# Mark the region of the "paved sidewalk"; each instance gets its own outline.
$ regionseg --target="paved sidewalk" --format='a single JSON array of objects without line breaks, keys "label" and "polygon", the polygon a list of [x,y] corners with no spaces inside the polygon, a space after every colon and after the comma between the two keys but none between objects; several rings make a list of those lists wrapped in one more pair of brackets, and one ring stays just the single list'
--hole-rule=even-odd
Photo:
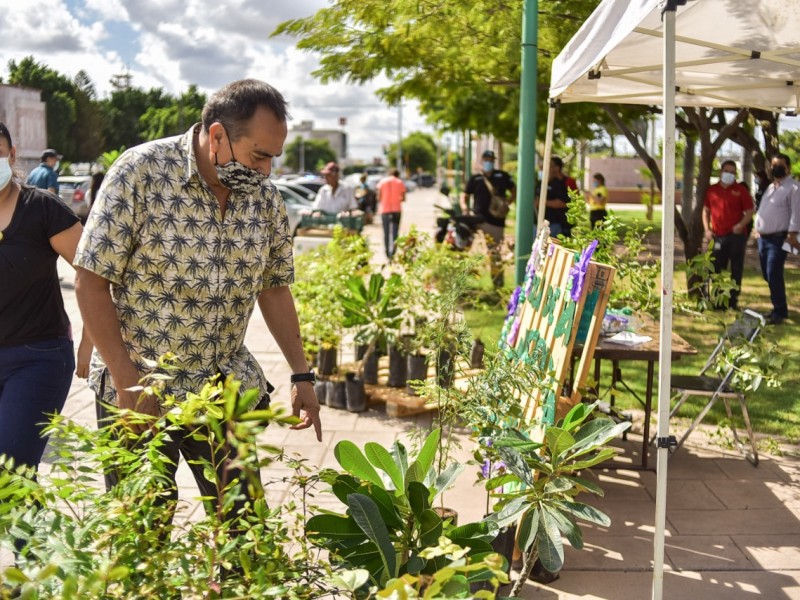
[{"label": "paved sidewalk", "polygon": [[[698,598],[713,600],[764,598],[773,600],[800,599],[800,459],[763,456],[759,468],[754,468],[738,455],[701,447],[703,432],[697,430],[682,449],[670,457],[664,587],[664,598],[675,600]],[[578,551],[567,549],[566,566],[559,580],[545,586],[528,583],[523,598],[635,600],[651,598],[656,473],[630,470],[594,470],[606,497],[586,500],[608,513],[613,521],[609,528],[584,526],[585,549]],[[324,433],[322,444],[317,443],[311,431],[298,432],[272,428],[266,434],[267,441],[283,445],[290,452],[297,452],[318,467],[336,467],[332,449],[338,441],[348,439],[360,446],[371,440],[388,446],[393,440],[406,438],[412,427],[429,425],[429,418],[391,419],[380,409],[354,414],[323,407],[322,416]],[[247,332],[247,343],[277,388],[274,397],[278,403],[287,401],[289,370],[257,311]],[[469,468],[446,497],[447,503],[458,511],[461,523],[479,519],[485,513],[485,494],[472,486],[475,476]],[[405,233],[412,223],[431,233],[435,226],[435,203],[441,204],[444,198],[433,190],[418,190],[408,195],[400,228]],[[64,413],[81,423],[94,423],[93,397],[83,380],[75,379]],[[200,508],[190,499],[198,492],[184,463],[178,472],[182,498],[188,501],[184,511],[189,515]],[[68,312],[77,332],[81,322],[71,285],[72,275],[64,264],[63,290]],[[619,442],[625,461],[637,463],[642,438],[632,433],[627,442]],[[380,262],[383,258],[380,218],[365,229]],[[286,501],[286,486],[268,485],[268,497],[273,503]],[[466,442],[461,452],[467,460],[472,450]],[[289,471],[275,468],[271,474],[279,478]]]}]

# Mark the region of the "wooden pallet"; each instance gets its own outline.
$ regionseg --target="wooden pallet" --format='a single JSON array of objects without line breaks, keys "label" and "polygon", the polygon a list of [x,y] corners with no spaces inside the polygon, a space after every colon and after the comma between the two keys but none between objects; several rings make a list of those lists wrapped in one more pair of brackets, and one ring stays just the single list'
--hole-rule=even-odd
[{"label": "wooden pallet", "polygon": [[435,406],[427,403],[425,398],[408,394],[404,388],[396,388],[381,384],[366,384],[365,389],[370,404],[384,403],[386,407],[386,414],[390,417],[404,417],[433,412],[437,410]]},{"label": "wooden pallet", "polygon": [[[404,387],[391,387],[385,384],[388,379],[388,357],[380,357],[378,373],[378,384],[365,384],[365,390],[369,404],[376,404],[381,403],[385,404],[387,416],[397,418],[429,413],[437,411],[436,403],[428,403],[425,398],[409,394]],[[478,369],[462,369],[457,372],[461,375],[454,380],[453,386],[460,389],[466,388],[469,378],[479,371]],[[356,371],[356,364],[345,364],[341,366],[341,372]],[[434,367],[429,367],[427,378],[431,379],[436,376]]]}]

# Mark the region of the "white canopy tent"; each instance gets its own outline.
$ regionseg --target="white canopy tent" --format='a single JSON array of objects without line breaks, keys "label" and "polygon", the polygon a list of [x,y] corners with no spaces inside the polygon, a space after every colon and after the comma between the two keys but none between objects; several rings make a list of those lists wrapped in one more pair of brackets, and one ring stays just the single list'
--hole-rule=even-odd
[{"label": "white canopy tent", "polygon": [[[669,436],[669,418],[674,230],[675,150],[675,106],[752,107],[791,115],[800,108],[800,0],[604,0],[554,61],[552,69],[543,180],[547,182],[555,114],[557,102],[599,102],[663,106],[664,132],[662,258],[662,297],[660,335],[658,439],[666,441]],[[659,443],[654,549],[653,599],[660,600],[662,594],[668,446]],[[547,186],[542,186],[538,215],[542,225]]]}]

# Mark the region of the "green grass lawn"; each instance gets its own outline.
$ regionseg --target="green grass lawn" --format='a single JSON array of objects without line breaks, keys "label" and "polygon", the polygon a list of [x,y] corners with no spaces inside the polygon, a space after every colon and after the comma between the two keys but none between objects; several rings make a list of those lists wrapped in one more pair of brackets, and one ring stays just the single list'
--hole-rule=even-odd
[{"label": "green grass lawn", "polygon": [[[800,360],[792,360],[800,355],[800,337],[797,332],[800,321],[800,306],[791,304],[800,296],[800,268],[786,268],[787,295],[790,305],[790,318],[779,326],[769,326],[761,333],[777,343],[782,350],[790,356],[780,388],[768,388],[764,386],[747,394],[747,403],[754,431],[792,443],[800,443]],[[672,363],[672,372],[678,374],[697,374],[714,347],[726,323],[732,322],[736,315],[732,310],[724,313],[713,313],[707,321],[683,314],[674,314],[673,330],[698,350],[698,355],[691,357],[684,357]],[[470,327],[489,347],[496,345],[506,312],[504,302],[508,299],[509,291],[502,300],[487,310],[469,309],[465,314]],[[751,267],[745,270],[739,305],[764,314],[771,310],[767,285],[761,277],[760,270]],[[645,363],[621,363],[624,379],[640,397],[644,396],[646,372]],[[723,404],[719,402],[704,420],[705,424],[723,424],[728,420]],[[640,407],[639,401],[622,389],[616,396],[616,405],[622,409]],[[703,398],[688,401],[677,415],[694,418],[704,403]],[[675,289],[686,289],[685,275],[681,272],[675,272]],[[610,378],[611,364],[604,364],[601,379],[601,388]],[[737,404],[732,408],[737,428],[744,430]],[[513,273],[509,272],[506,281],[513,282]],[[755,253],[756,249],[748,246],[747,253]],[[624,216],[633,220],[636,215]],[[644,213],[638,212],[641,219]]]}]

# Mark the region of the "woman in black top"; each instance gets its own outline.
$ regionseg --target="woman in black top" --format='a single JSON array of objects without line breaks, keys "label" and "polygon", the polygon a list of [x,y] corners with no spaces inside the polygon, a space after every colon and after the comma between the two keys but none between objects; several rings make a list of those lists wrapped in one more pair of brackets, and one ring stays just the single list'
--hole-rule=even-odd
[{"label": "woman in black top", "polygon": [[[52,414],[60,412],[66,400],[75,367],[70,325],[64,306],[56,266],[59,255],[71,263],[82,231],[78,217],[52,193],[19,183],[11,174],[16,152],[8,129],[0,122],[0,454],[14,459],[15,463],[37,467],[47,444],[42,430]],[[87,363],[91,346],[85,338],[81,344],[79,363]]]}]

